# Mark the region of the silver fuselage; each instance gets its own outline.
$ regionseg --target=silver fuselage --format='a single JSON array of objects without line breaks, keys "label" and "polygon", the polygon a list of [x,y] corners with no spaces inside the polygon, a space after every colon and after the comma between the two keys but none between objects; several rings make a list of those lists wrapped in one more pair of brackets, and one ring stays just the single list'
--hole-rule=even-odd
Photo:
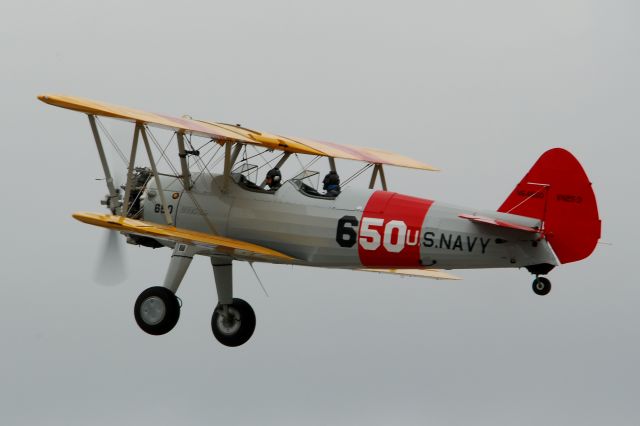
[{"label": "silver fuselage", "polygon": [[[230,179],[225,193],[222,175],[193,174],[195,185],[186,193],[177,178],[163,177],[162,183],[175,226],[207,233],[213,233],[275,249],[296,259],[296,264],[350,268],[374,267],[403,268],[429,267],[446,269],[518,267],[540,264],[558,265],[557,261],[548,243],[537,234],[476,223],[460,218],[459,214],[478,214],[529,227],[540,226],[540,220],[514,215],[473,209],[397,195],[411,200],[393,204],[394,193],[347,187],[334,200],[306,196],[293,182],[287,181],[274,193],[251,191]],[[166,223],[156,185],[151,181],[143,196],[144,220],[159,223]],[[401,218],[415,205],[429,210],[417,222]],[[386,197],[392,200],[376,210],[371,201]]]}]

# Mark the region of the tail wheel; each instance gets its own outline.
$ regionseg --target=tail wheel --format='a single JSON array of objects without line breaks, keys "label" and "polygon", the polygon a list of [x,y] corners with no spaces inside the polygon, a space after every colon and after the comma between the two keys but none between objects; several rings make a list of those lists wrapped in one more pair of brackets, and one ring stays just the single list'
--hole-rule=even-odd
[{"label": "tail wheel", "polygon": [[255,313],[249,304],[242,299],[234,298],[232,304],[228,305],[222,305],[218,304],[212,316],[211,324],[213,333],[217,340],[225,346],[234,347],[239,346],[247,342],[250,338],[255,330],[256,320]]},{"label": "tail wheel", "polygon": [[551,282],[547,278],[541,277],[536,277],[533,282],[532,287],[535,294],[542,296],[547,295],[551,290]]},{"label": "tail wheel", "polygon": [[153,335],[162,335],[167,333],[174,328],[178,321],[180,314],[180,305],[178,299],[173,292],[164,287],[157,286],[148,288],[141,293],[135,302],[134,311],[135,320],[140,328],[147,333]]}]

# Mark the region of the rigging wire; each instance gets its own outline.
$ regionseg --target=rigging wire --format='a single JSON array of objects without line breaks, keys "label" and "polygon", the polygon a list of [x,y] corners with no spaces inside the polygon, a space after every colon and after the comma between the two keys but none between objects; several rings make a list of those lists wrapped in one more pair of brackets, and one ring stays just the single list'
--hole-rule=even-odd
[{"label": "rigging wire", "polygon": [[256,277],[259,284],[266,296],[267,297],[269,297],[269,295],[267,291],[257,273],[253,265],[253,263],[254,262],[250,261],[248,262],[253,272]]},{"label": "rigging wire", "polygon": [[126,166],[128,167],[128,159],[124,153],[123,153],[114,139],[104,125],[99,118],[100,117],[95,116],[96,121],[103,132],[107,137],[111,144],[114,148],[116,152]]},{"label": "rigging wire", "polygon": [[199,147],[198,148],[194,148],[191,141],[191,135],[188,139],[190,147],[193,149],[191,150],[199,151],[204,147],[207,145],[211,143],[215,143],[214,139],[212,138]]},{"label": "rigging wire", "polygon": [[310,167],[322,157],[320,156],[315,156],[306,166],[302,164],[297,153],[296,152],[295,156],[301,166],[301,170],[297,173],[296,172],[296,176],[298,175],[309,168]]},{"label": "rigging wire", "polygon": [[[209,219],[198,201],[192,192],[186,189],[182,180],[178,178],[179,174],[176,169],[171,162],[167,157],[164,151],[161,151],[162,156],[166,159],[167,163],[172,170],[176,174],[176,179],[180,184],[184,190],[184,191],[189,197],[198,211],[198,212],[205,222],[210,230],[214,235],[218,235],[218,234],[213,224]],[[150,133],[155,145],[160,149],[160,147],[156,140],[154,136]]]},{"label": "rigging wire", "polygon": [[351,176],[345,180],[345,182],[340,186],[345,187],[351,182],[371,167],[374,165],[372,163],[368,163],[360,169]]},{"label": "rigging wire", "polygon": [[[208,166],[218,153],[223,145],[217,143],[213,138],[211,138],[203,144],[196,149],[193,145],[192,140],[193,136],[189,135],[186,139],[192,151],[197,151],[199,154],[195,156],[192,163],[188,158],[188,166],[195,164],[199,168],[201,172],[197,178],[195,178],[193,184],[195,185],[199,179],[204,173],[206,169],[206,171],[213,180],[213,175],[210,170]],[[217,148],[212,157],[205,163],[203,158],[206,158],[208,154],[216,148],[217,144]],[[211,143],[211,145],[204,154],[200,152],[203,148]],[[213,167],[219,163],[216,162]]]},{"label": "rigging wire", "polygon": [[[204,174],[205,170],[213,180],[214,177],[208,166],[211,162],[217,155],[221,149],[223,145],[218,145],[218,147],[209,160],[205,164],[201,156],[196,157],[195,161],[198,165],[201,170],[201,174],[194,180],[194,185]],[[221,161],[225,158],[222,156],[216,160],[216,161],[212,166],[212,168],[216,166]],[[206,153],[208,154],[213,148],[213,147]]]},{"label": "rigging wire", "polygon": [[[258,165],[258,170],[267,165],[268,164],[271,168],[271,163],[269,162],[274,161],[280,159],[283,155],[284,157],[285,152],[283,150],[283,152],[274,158],[269,161],[270,160],[265,160],[265,163],[259,166]],[[263,153],[265,152],[267,151],[263,151]]]},{"label": "rigging wire", "polygon": [[[252,158],[256,156],[260,156],[260,157],[264,162],[264,163],[256,169],[258,170],[262,167],[268,164],[271,169],[272,167],[271,162],[275,160],[281,156],[279,154],[277,157],[270,159],[272,160],[268,160],[262,155],[265,153],[270,150],[268,149],[260,153],[256,147],[252,145],[252,148],[258,153],[250,158]],[[281,155],[284,155],[284,150],[283,152]]]},{"label": "rigging wire", "polygon": [[[213,137],[196,149],[193,146],[192,141],[191,143],[192,138],[190,136],[189,140],[189,144],[192,150],[200,153],[194,157],[193,164],[197,165],[200,170],[201,174],[194,181],[194,185],[199,178],[206,170],[209,175],[213,178],[211,171],[209,170],[208,165],[213,158],[217,155],[222,145],[215,143]],[[217,149],[210,160],[209,159],[205,165],[204,158],[216,148],[217,145]],[[205,152],[201,153],[200,152],[203,148],[211,143],[211,145]]]},{"label": "rigging wire", "polygon": [[[160,152],[162,160],[163,158],[176,176],[177,179],[180,175],[175,167],[166,154],[166,151],[175,137],[176,133],[174,132],[172,136],[169,140],[164,149],[163,150],[161,146],[148,126],[145,125],[146,130],[154,144]],[[159,166],[161,164],[160,161],[156,164]]]},{"label": "rigging wire", "polygon": [[[264,150],[248,157],[244,160],[246,161],[262,155],[263,154],[271,150],[267,148],[267,149]],[[252,145],[252,147],[255,151],[259,151],[254,147]],[[264,161],[264,158],[263,159]]]}]

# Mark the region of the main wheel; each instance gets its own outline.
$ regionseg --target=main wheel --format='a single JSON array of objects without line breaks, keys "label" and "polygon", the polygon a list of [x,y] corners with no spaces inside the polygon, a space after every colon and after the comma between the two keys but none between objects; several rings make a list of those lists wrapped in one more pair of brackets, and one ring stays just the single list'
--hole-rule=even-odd
[{"label": "main wheel", "polygon": [[249,304],[242,299],[234,298],[232,304],[225,306],[218,304],[212,316],[211,324],[213,333],[217,340],[225,346],[234,347],[239,346],[247,342],[250,338],[255,330],[256,320],[255,313]]},{"label": "main wheel", "polygon": [[136,300],[134,308],[134,315],[137,323],[142,330],[151,335],[162,335],[172,330],[177,323],[180,315],[180,306],[177,297],[168,288],[156,286],[157,287],[151,287],[143,291]]},{"label": "main wheel", "polygon": [[543,277],[536,277],[533,282],[532,286],[534,293],[541,296],[546,295],[551,291],[551,282],[547,278]]}]

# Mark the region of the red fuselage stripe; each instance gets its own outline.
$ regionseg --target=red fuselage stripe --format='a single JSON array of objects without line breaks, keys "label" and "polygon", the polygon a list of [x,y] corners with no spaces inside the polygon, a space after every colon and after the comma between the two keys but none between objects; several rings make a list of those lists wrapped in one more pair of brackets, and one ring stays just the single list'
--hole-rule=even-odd
[{"label": "red fuselage stripe", "polygon": [[358,237],[358,250],[360,261],[366,267],[412,268],[421,267],[420,256],[420,246],[422,239],[422,226],[428,211],[434,201],[383,191],[377,191],[369,198],[360,223]]}]

